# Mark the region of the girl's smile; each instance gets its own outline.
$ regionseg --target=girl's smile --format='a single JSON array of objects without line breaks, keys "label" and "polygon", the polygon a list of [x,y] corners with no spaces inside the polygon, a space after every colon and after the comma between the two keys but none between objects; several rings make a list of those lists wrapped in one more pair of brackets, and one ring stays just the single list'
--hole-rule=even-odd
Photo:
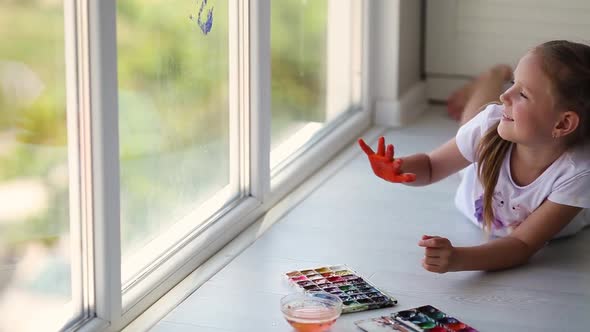
[{"label": "girl's smile", "polygon": [[502,116],[502,121],[514,121],[514,119],[509,116],[505,113],[503,113]]}]

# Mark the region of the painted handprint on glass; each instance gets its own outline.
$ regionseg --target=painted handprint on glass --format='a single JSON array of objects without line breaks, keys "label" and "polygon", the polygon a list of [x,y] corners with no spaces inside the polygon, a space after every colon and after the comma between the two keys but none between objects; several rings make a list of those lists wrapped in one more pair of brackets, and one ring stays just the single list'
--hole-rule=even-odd
[{"label": "painted handprint on glass", "polygon": [[[212,5],[208,5],[209,0],[196,0],[198,6],[200,4],[198,12],[195,18],[195,16],[191,14],[189,18],[197,23],[203,34],[207,35],[211,30],[213,22],[213,12],[214,8]],[[206,20],[203,20],[203,11],[204,13],[206,8],[206,16],[207,14]]]}]

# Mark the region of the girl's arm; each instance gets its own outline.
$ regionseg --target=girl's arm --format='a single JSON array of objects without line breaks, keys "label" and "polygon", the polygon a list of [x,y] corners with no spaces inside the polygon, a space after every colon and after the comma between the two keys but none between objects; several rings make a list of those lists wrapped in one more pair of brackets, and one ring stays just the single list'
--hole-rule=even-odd
[{"label": "girl's arm", "polygon": [[416,174],[416,181],[407,183],[403,183],[412,186],[424,186],[439,181],[471,164],[461,153],[456,143],[455,138],[453,138],[428,154],[416,154],[401,158],[404,162],[401,166],[401,171]]},{"label": "girl's arm", "polygon": [[562,229],[580,212],[582,208],[555,203],[547,200],[537,209],[507,237],[496,239],[482,245],[470,247],[456,247],[450,252],[448,271],[477,270],[495,270],[508,268],[526,263],[530,257],[540,249]]}]

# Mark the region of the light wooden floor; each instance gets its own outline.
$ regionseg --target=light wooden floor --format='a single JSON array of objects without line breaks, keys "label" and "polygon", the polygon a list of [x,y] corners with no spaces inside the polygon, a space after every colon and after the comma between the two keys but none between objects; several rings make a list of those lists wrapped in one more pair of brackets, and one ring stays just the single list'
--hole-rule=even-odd
[{"label": "light wooden floor", "polygon": [[[439,275],[424,271],[419,263],[424,251],[416,245],[422,234],[447,236],[455,245],[471,245],[485,241],[479,230],[462,218],[454,208],[453,197],[459,178],[454,176],[429,187],[413,188],[386,183],[373,176],[366,158],[357,147],[351,144],[352,158],[329,177],[260,238],[156,325],[152,330],[157,332],[186,331],[292,331],[279,310],[279,299],[294,290],[283,277],[283,272],[326,265],[346,264],[400,301],[396,307],[343,315],[331,331],[359,331],[352,322],[424,304],[431,304],[482,331],[585,331],[590,329],[590,230],[586,230],[574,237],[554,242],[537,254],[528,265],[501,272],[464,272]],[[399,155],[430,150],[454,135],[457,125],[446,118],[441,108],[433,108],[426,116],[410,127],[386,131],[386,141],[394,143]]]}]

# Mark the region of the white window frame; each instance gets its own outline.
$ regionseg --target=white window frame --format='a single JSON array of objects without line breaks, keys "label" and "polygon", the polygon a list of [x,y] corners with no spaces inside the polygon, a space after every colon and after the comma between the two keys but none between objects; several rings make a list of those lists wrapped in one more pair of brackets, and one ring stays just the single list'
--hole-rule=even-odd
[{"label": "white window frame", "polygon": [[[64,5],[64,24],[66,84],[66,101],[67,113],[69,188],[69,211],[71,267],[71,278],[72,298],[69,308],[74,319],[68,326],[71,330],[88,323],[91,313],[89,309],[94,305],[94,277],[91,270],[86,264],[92,262],[93,256],[89,249],[93,247],[91,220],[88,216],[92,213],[91,185],[87,180],[91,179],[90,150],[90,134],[88,112],[84,113],[82,109],[87,109],[89,99],[82,87],[82,76],[88,63],[80,60],[86,58],[83,53],[87,48],[78,37],[86,33],[86,24],[78,19],[87,11],[87,7],[72,0],[65,0]],[[105,321],[95,321],[100,326],[106,326]]]},{"label": "white window frame", "polygon": [[[69,140],[71,176],[80,181],[72,185],[71,202],[81,204],[70,211],[78,220],[72,229],[77,231],[79,235],[74,242],[80,255],[73,266],[76,285],[84,290],[81,297],[75,297],[78,306],[91,317],[83,323],[72,326],[71,330],[88,331],[104,330],[117,332],[131,322],[246,228],[253,223],[342,149],[350,144],[370,126],[372,117],[369,89],[371,34],[370,19],[363,19],[362,110],[347,118],[291,164],[287,170],[277,175],[271,187],[270,164],[270,0],[230,1],[230,6],[240,20],[230,20],[230,40],[238,39],[240,43],[230,48],[230,61],[240,69],[230,77],[239,84],[232,87],[230,107],[241,109],[240,118],[231,121],[231,129],[238,129],[240,143],[235,148],[242,162],[239,167],[245,181],[239,184],[242,189],[249,187],[249,194],[200,232],[158,267],[156,271],[145,277],[143,288],[124,302],[121,289],[120,217],[117,66],[115,0],[71,0],[67,13],[67,30],[76,25],[75,33],[67,32],[66,50],[68,65],[68,123],[70,136],[78,136]],[[371,0],[364,0],[363,4],[364,18],[370,16]],[[194,284],[190,287],[198,288],[199,284]]]},{"label": "white window frame", "polygon": [[91,135],[91,191],[91,213],[88,217],[91,221],[94,238],[93,259],[88,265],[93,272],[95,285],[94,302],[96,317],[105,322],[113,322],[121,316],[121,277],[120,225],[119,221],[120,209],[118,110],[117,66],[115,1],[88,0],[80,3],[88,9],[86,13],[81,13],[80,21],[87,22],[87,36],[81,35],[81,40],[86,42],[83,55],[78,60],[82,62],[88,61],[88,66],[82,69],[87,72],[81,73],[81,88],[90,99],[88,104],[80,105],[79,112],[89,119]]}]

